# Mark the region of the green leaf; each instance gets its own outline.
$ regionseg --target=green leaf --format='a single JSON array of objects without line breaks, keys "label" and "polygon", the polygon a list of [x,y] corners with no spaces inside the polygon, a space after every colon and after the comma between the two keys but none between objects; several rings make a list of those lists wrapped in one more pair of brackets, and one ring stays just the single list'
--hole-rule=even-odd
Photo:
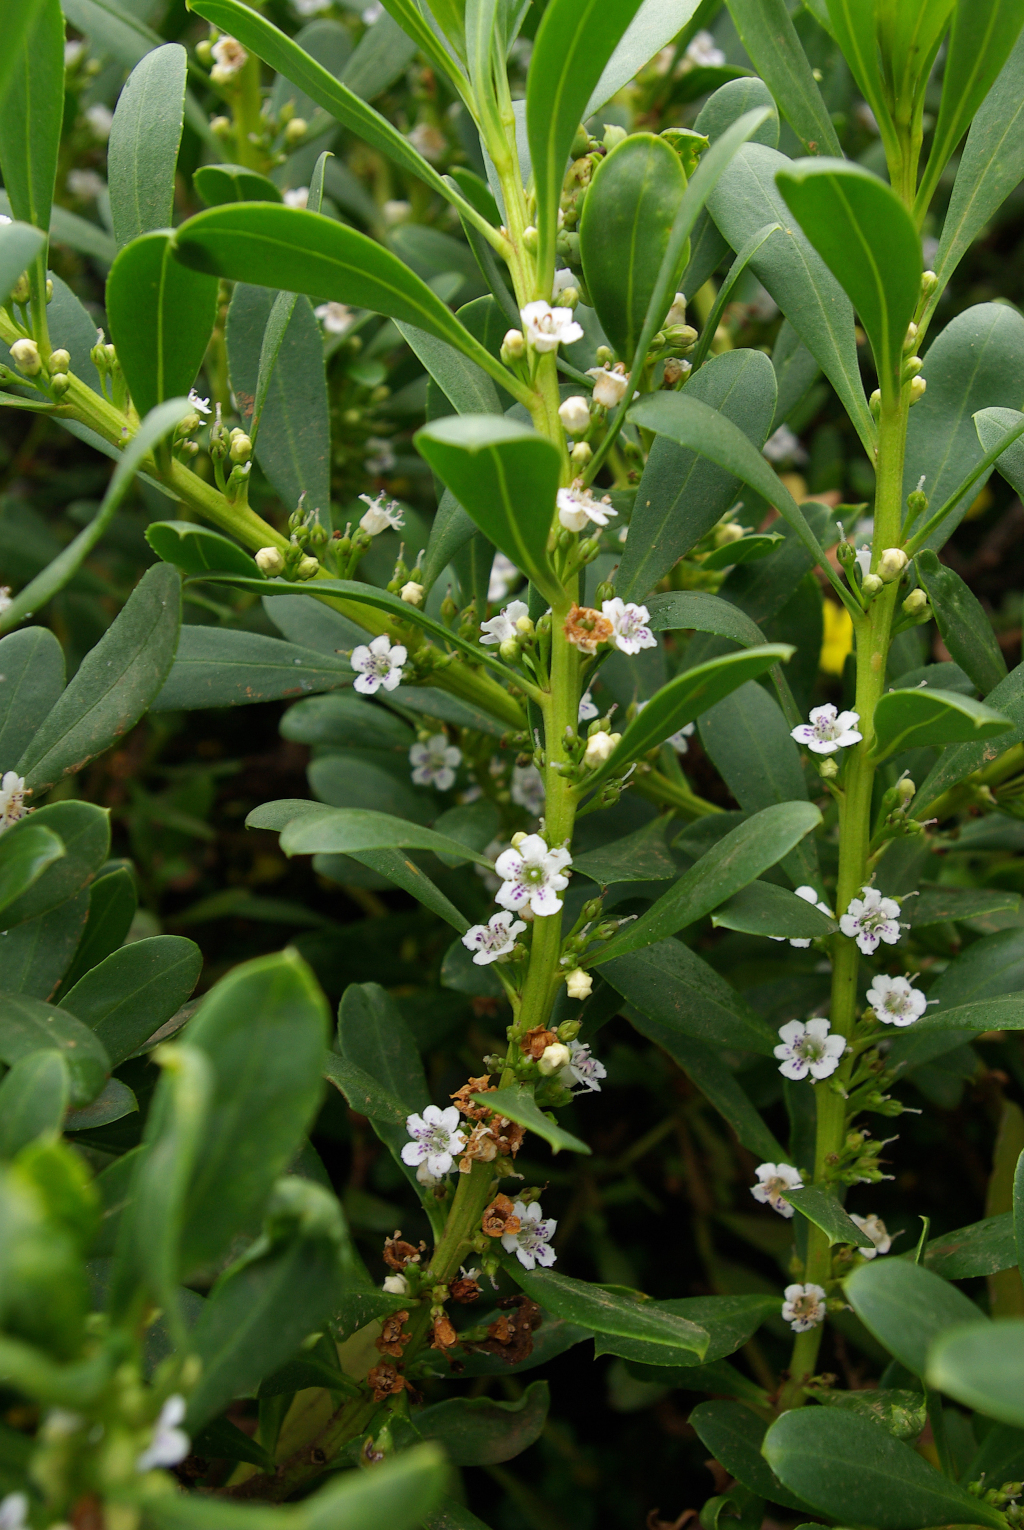
[{"label": "green leaf", "polygon": [[584,121],[595,113],[625,85],[632,80],[649,61],[683,31],[689,34],[697,23],[700,0],[643,0],[605,66],[581,115]]},{"label": "green leaf", "polygon": [[735,566],[757,561],[773,552],[784,539],[781,534],[774,533],[759,535],[745,535],[735,542],[722,546],[702,559],[702,568],[716,571],[725,570]]},{"label": "green leaf", "polygon": [[596,1334],[607,1334],[640,1340],[672,1350],[682,1349],[702,1358],[709,1342],[709,1335],[703,1327],[667,1311],[641,1292],[617,1287],[608,1289],[549,1270],[528,1272],[512,1258],[504,1262],[508,1273],[530,1297],[556,1316],[586,1328]]},{"label": "green leaf", "polygon": [[110,1061],[103,1046],[90,1030],[70,1014],[24,995],[0,993],[0,1060],[9,1066],[43,1049],[59,1051],[67,1064],[70,1082],[70,1100],[73,1105],[85,1105],[101,1091],[110,1069]]},{"label": "green leaf", "polygon": [[[659,1309],[687,1319],[706,1329],[711,1338],[702,1365],[711,1364],[733,1353],[744,1344],[767,1318],[777,1314],[780,1302],[774,1294],[759,1295],[730,1295],[672,1299],[656,1303]],[[686,1352],[670,1352],[666,1347],[616,1335],[598,1334],[595,1338],[595,1357],[608,1353],[619,1355],[634,1364],[657,1366],[686,1367],[691,1363]]]},{"label": "green leaf", "polygon": [[14,218],[47,232],[49,228],[64,109],[64,21],[59,0],[42,0],[17,43],[16,58],[8,64],[10,74],[0,113],[0,166]]},{"label": "green leaf", "polygon": [[11,292],[23,273],[29,269],[46,248],[46,233],[28,223],[12,222],[0,227],[0,301],[6,304]]},{"label": "green leaf", "polygon": [[1002,892],[998,889],[963,888],[940,885],[922,884],[916,897],[906,905],[909,922],[915,926],[981,918],[991,914],[1004,912],[1017,913],[1021,900],[1018,894]]},{"label": "green leaf", "polygon": [[966,584],[953,570],[941,564],[937,556],[929,547],[917,555],[915,562],[921,583],[926,592],[944,643],[950,655],[970,677],[979,691],[985,695],[1007,677],[1007,666],[985,610]]},{"label": "green leaf", "polygon": [[74,677],[20,759],[17,768],[38,796],[66,775],[77,772],[132,728],[159,692],[169,672],[174,657],[180,621],[180,581],[177,572],[164,563],[148,569],[123,608],[97,645],[89,651]]},{"label": "green leaf", "polygon": [[878,759],[913,748],[931,747],[993,738],[1013,728],[1011,720],[982,703],[957,693],[928,688],[924,690],[901,690],[888,692],[880,698],[874,713],[874,758]]},{"label": "green leaf", "polygon": [[651,944],[696,922],[778,862],[808,833],[822,821],[818,808],[807,802],[787,802],[764,809],[727,834],[637,920],[618,933],[587,965],[594,966]]},{"label": "green leaf", "polygon": [[730,638],[746,648],[761,646],[764,634],[747,615],[729,601],[702,591],[671,591],[650,596],[646,603],[650,614],[648,625],[653,631],[684,631],[692,629]]},{"label": "green leaf", "polygon": [[976,1323],[953,1328],[937,1337],[928,1353],[927,1383],[983,1414],[1019,1428],[1024,1426],[1024,1411],[1019,1384],[1020,1371],[1024,1358],[1024,1319],[1001,1319],[980,1329]]},{"label": "green leaf", "polygon": [[788,1411],[771,1426],[764,1439],[763,1452],[770,1466],[787,1488],[827,1515],[875,1526],[879,1530],[917,1530],[950,1523],[996,1526],[999,1513],[935,1470],[916,1451],[877,1425],[847,1411],[830,1408],[807,1408]]},{"label": "green leaf", "polygon": [[403,27],[386,14],[380,16],[367,28],[344,68],[341,78],[345,87],[364,100],[370,100],[384,91],[402,75],[412,60],[417,50],[417,40],[405,34]]},{"label": "green leaf", "polygon": [[329,690],[350,682],[352,673],[348,660],[243,630],[194,625],[184,625],[174,660],[163,686],[153,701],[151,710],[156,711],[242,705]]},{"label": "green leaf", "polygon": [[984,0],[980,5],[956,5],[947,48],[941,100],[930,151],[915,201],[914,216],[923,217],[929,206],[943,170],[1010,55],[1021,31],[1024,18],[1014,0]]},{"label": "green leaf", "polygon": [[826,153],[841,156],[842,150],[830,116],[784,0],[729,0],[729,10],[745,50],[808,154]]},{"label": "green leaf", "polygon": [[926,1398],[923,1392],[890,1388],[848,1391],[815,1387],[813,1395],[816,1401],[826,1406],[843,1409],[881,1427],[896,1438],[913,1443],[921,1433],[927,1422]]},{"label": "green leaf", "polygon": [[677,208],[687,184],[679,157],[666,140],[651,133],[634,133],[622,141],[600,162],[588,189],[579,226],[579,250],[590,299],[611,346],[622,359],[632,361],[669,241]]},{"label": "green leaf", "polygon": [[872,1242],[849,1217],[832,1190],[822,1184],[813,1184],[787,1194],[786,1198],[804,1216],[827,1235],[829,1246],[848,1244],[867,1249],[875,1247]]},{"label": "green leaf", "polygon": [[[740,481],[731,471],[692,448],[680,446],[666,436],[659,436],[652,447],[638,487],[627,541],[616,580],[616,592],[624,601],[644,596],[691,549],[736,501]],[[742,348],[712,358],[687,382],[686,393],[738,425],[759,453],[769,432],[776,406],[775,376],[770,361],[757,350]],[[674,592],[654,597],[648,605],[652,612],[677,597]]]},{"label": "green leaf", "polygon": [[73,961],[63,980],[70,988],[82,975],[123,945],[138,906],[138,898],[133,873],[126,864],[103,874],[90,886],[88,900],[88,917],[76,949]]},{"label": "green leaf", "polygon": [[[992,407],[978,411],[973,418],[978,438],[987,456],[994,450],[1009,431],[1018,428],[1024,418],[1017,409]],[[1024,449],[1019,438],[996,458],[995,466],[1007,482],[1016,488],[1024,479]]]},{"label": "green leaf", "polygon": [[470,861],[490,869],[492,864],[487,858],[469,849],[450,837],[386,814],[362,809],[331,809],[314,802],[285,803],[286,815],[277,811],[283,804],[265,804],[250,814],[246,822],[248,827],[279,829],[282,835],[281,845],[286,854],[361,854],[367,851],[401,848],[429,850],[456,858],[458,863]]},{"label": "green leaf", "polygon": [[727,655],[683,672],[661,688],[628,726],[603,767],[584,782],[588,789],[613,774],[621,773],[630,762],[659,745],[688,723],[699,717],[732,691],[790,657],[795,650],[788,644],[774,644]]},{"label": "green leaf", "polygon": [[477,1104],[483,1104],[539,1136],[548,1143],[556,1155],[563,1147],[577,1153],[590,1154],[592,1150],[588,1145],[553,1122],[536,1104],[531,1088],[512,1085],[493,1092],[471,1096]]},{"label": "green leaf", "polygon": [[652,1038],[665,1045],[662,1036],[675,1034],[690,1037],[715,1047],[753,1051],[770,1057],[779,1036],[722,977],[680,941],[667,939],[626,955],[616,957],[602,968],[602,975],[617,992],[659,1028]]},{"label": "green leaf", "polygon": [[755,880],[712,914],[712,926],[763,936],[808,939],[821,938],[835,932],[837,924],[812,904],[801,899],[784,887]]},{"label": "green leaf", "polygon": [[[359,852],[353,859],[402,888],[424,906],[443,919],[461,935],[469,929],[469,921],[411,859],[399,850],[378,850]],[[318,870],[318,863],[314,860],[314,870]]]},{"label": "green leaf", "polygon": [[573,872],[585,875],[604,887],[633,881],[662,881],[676,876],[678,867],[665,843],[666,820],[660,818],[623,837],[573,858]]},{"label": "green leaf", "polygon": [[981,742],[951,747],[943,752],[923,783],[915,800],[915,811],[920,814],[944,792],[972,773],[1001,755],[1024,736],[1024,665],[1019,665],[986,698],[986,703],[1014,722],[1013,731],[1002,734],[997,741]]},{"label": "green leaf", "polygon": [[263,1471],[271,1473],[276,1469],[273,1457],[257,1442],[226,1417],[214,1420],[196,1433],[192,1440],[193,1451],[207,1460],[225,1460],[242,1461],[255,1465]]},{"label": "green leaf", "polygon": [[120,94],[109,134],[107,169],[113,231],[119,250],[140,235],[169,227],[173,221],[174,177],[183,124],[188,55],[179,43],[167,43],[146,55],[134,68]]},{"label": "green leaf", "polygon": [[71,1113],[64,1124],[65,1132],[93,1129],[110,1124],[138,1111],[138,1101],[133,1091],[119,1079],[113,1077],[108,1079],[101,1093],[87,1105]]},{"label": "green leaf", "polygon": [[739,150],[708,200],[709,213],[734,250],[741,250],[752,235],[769,223],[780,222],[783,231],[769,238],[751,259],[749,267],[773,297],[836,390],[869,455],[873,452],[875,430],[861,380],[851,305],[833,275],[791,217],[775,182],[776,173],[789,170],[791,162],[783,155],[762,144],[750,143]]},{"label": "green leaf", "polygon": [[198,195],[207,207],[236,202],[267,201],[278,203],[282,201],[281,191],[270,179],[247,167],[231,164],[201,165],[193,174],[193,184]]},{"label": "green leaf", "polygon": [[512,1459],[535,1443],[544,1428],[550,1402],[548,1382],[539,1380],[530,1384],[514,1402],[501,1402],[485,1397],[453,1397],[413,1413],[412,1420],[418,1434],[426,1440],[435,1440],[444,1446],[446,1456],[455,1467],[494,1465]]},{"label": "green leaf", "polygon": [[462,355],[450,345],[411,325],[399,323],[398,327],[401,333],[457,413],[498,415],[503,411],[496,384],[478,365]]},{"label": "green leaf", "polygon": [[1012,1214],[1015,1250],[1018,1269],[1024,1267],[1024,1152],[1018,1159],[1014,1175],[1012,1198],[1013,1202]]},{"label": "green leaf", "polygon": [[21,758],[38,728],[44,721],[61,695],[65,679],[64,657],[59,642],[48,628],[37,626],[13,633],[0,639],[0,731],[0,759],[6,762]]},{"label": "green leaf", "polygon": [[735,1402],[716,1401],[701,1404],[690,1414],[690,1421],[702,1442],[730,1475],[760,1497],[800,1512],[806,1508],[805,1502],[790,1492],[773,1472],[762,1454],[762,1445],[767,1427],[763,1419]]},{"label": "green leaf", "polygon": [[3,982],[6,990],[45,1000],[50,999],[75,953],[85,929],[90,901],[90,889],[85,888],[48,912],[27,920],[7,930],[3,936],[4,967]]},{"label": "green leaf", "polygon": [[899,390],[904,338],[919,301],[922,266],[920,239],[914,223],[894,192],[884,182],[861,166],[842,159],[801,160],[776,173],[776,183],[788,207],[853,304],[870,342],[883,389],[894,394]]},{"label": "green leaf", "polygon": [[63,843],[65,854],[51,864],[27,890],[8,904],[0,913],[0,928],[6,929],[49,912],[73,897],[91,882],[109,854],[110,834],[108,812],[92,804],[74,801],[49,804],[5,830],[4,843],[8,854],[16,854],[14,847],[21,836],[29,834],[35,843],[35,829],[46,828]]},{"label": "green leaf", "polygon": [[30,819],[19,836],[0,836],[0,911],[6,907],[34,884],[46,869],[65,855],[65,847],[59,836],[43,825],[36,825]]},{"label": "green leaf", "polygon": [[538,290],[547,291],[554,272],[557,214],[569,152],[591,95],[617,45],[639,9],[641,0],[551,0],[537,29],[526,85],[526,120],[537,207],[538,250],[537,254]]},{"label": "green leaf", "polygon": [[[281,718],[280,731],[283,737],[299,743],[337,748],[384,749],[406,754],[415,740],[415,732],[406,722],[376,703],[349,692],[337,692],[296,702]],[[313,611],[327,609],[310,602],[305,602]]]},{"label": "green leaf", "polygon": [[91,1028],[105,1046],[115,1068],[135,1053],[190,997],[201,972],[202,956],[198,947],[190,940],[177,936],[162,935],[136,941],[111,953],[62,994],[59,1004]]},{"label": "green leaf", "polygon": [[106,305],[111,334],[132,398],[140,416],[165,400],[188,394],[196,378],[212,334],[216,318],[218,289],[216,279],[175,261],[172,235],[165,231],[142,234],[121,250],[111,269],[106,288]]},{"label": "green leaf", "polygon": [[181,521],[155,521],[150,523],[145,532],[146,539],[158,557],[175,566],[186,576],[201,576],[206,570],[233,571],[248,576],[252,575],[254,568],[252,557],[230,539],[197,523]]},{"label": "green leaf", "polygon": [[324,1054],[323,1075],[344,1097],[353,1110],[381,1126],[405,1134],[405,1123],[409,1111],[399,1100],[379,1083],[376,1078],[361,1067],[334,1052],[329,1051]]},{"label": "green leaf", "polygon": [[64,1053],[51,1047],[22,1054],[0,1081],[0,1158],[11,1159],[25,1146],[41,1135],[59,1132],[69,1103],[71,1086],[69,1067]]},{"label": "green leaf", "polygon": [[552,602],[560,602],[561,590],[547,553],[547,542],[552,527],[560,468],[559,455],[554,446],[531,428],[497,415],[469,414],[432,422],[418,431],[413,439],[419,451],[488,538],[517,565]]},{"label": "green leaf", "polygon": [[1018,1262],[1012,1213],[1005,1212],[931,1240],[926,1246],[922,1261],[925,1267],[947,1280],[957,1280],[992,1274],[1014,1267]]},{"label": "green leaf", "polygon": [[963,1293],[931,1270],[905,1260],[881,1259],[861,1266],[843,1282],[845,1293],[858,1317],[875,1337],[905,1366],[919,1376],[924,1377],[929,1346],[934,1338],[946,1328],[966,1322],[985,1327],[989,1321]]}]

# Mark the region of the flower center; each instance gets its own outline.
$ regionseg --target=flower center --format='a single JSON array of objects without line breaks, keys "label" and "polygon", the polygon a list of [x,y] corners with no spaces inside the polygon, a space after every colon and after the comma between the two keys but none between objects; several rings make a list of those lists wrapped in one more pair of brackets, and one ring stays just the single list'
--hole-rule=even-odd
[{"label": "flower center", "polygon": [[808,1062],[820,1061],[824,1054],[824,1043],[812,1036],[804,1036],[797,1045],[798,1055]]},{"label": "flower center", "polygon": [[523,873],[523,877],[524,881],[536,885],[543,883],[545,879],[545,872],[543,866],[537,863],[528,863],[524,866]]}]

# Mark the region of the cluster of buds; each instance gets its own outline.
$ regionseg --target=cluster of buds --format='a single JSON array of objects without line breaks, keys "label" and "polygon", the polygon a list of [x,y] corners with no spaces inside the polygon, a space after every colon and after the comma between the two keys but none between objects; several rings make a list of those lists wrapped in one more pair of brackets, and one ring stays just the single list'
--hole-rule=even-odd
[{"label": "cluster of buds", "polygon": [[984,1477],[966,1484],[967,1490],[970,1494],[1004,1513],[1008,1522],[1012,1525],[1017,1525],[1024,1521],[1024,1506],[1017,1501],[1024,1492],[1024,1484],[1020,1481],[1005,1481],[998,1487],[984,1488]]},{"label": "cluster of buds", "polygon": [[661,329],[653,336],[648,352],[648,364],[652,366],[660,361],[665,361],[664,378],[666,386],[674,389],[688,376],[691,369],[690,363],[682,359],[695,347],[699,334],[686,320],[687,299],[683,293],[677,292]]},{"label": "cluster of buds", "polygon": [[882,800],[882,825],[875,838],[882,841],[906,835],[911,835],[923,832],[925,825],[920,820],[910,817],[910,807],[918,788],[905,771],[893,786],[884,793]]},{"label": "cluster of buds", "polygon": [[423,554],[421,550],[411,571],[406,565],[402,556],[402,548],[395,564],[393,575],[387,586],[389,592],[400,596],[402,601],[414,607],[422,606],[425,592],[421,563]]},{"label": "cluster of buds", "polygon": [[849,1131],[839,1153],[827,1155],[826,1162],[827,1178],[832,1181],[850,1186],[860,1183],[877,1183],[893,1177],[883,1173],[879,1166],[881,1151],[896,1138],[879,1140],[871,1138],[866,1130],[857,1129]]},{"label": "cluster of buds", "polygon": [[209,431],[209,450],[218,487],[231,503],[247,503],[248,482],[251,471],[253,447],[252,440],[242,427],[226,428],[223,422],[219,403],[216,408],[214,422]]},{"label": "cluster of buds", "polygon": [[860,585],[862,595],[870,600],[876,596],[885,585],[897,582],[903,578],[909,561],[908,556],[902,548],[892,547],[884,550],[879,560],[876,571],[862,574]]},{"label": "cluster of buds", "polygon": [[116,407],[123,410],[127,408],[128,400],[127,385],[119,363],[114,345],[105,341],[104,331],[101,327],[97,332],[97,339],[90,352],[90,358],[99,375],[101,388],[110,398]]}]

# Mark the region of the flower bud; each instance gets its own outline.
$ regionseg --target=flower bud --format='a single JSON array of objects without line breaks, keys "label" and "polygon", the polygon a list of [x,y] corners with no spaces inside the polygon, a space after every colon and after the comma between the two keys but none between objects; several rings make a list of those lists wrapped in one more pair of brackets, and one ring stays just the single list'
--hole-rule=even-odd
[{"label": "flower bud", "polygon": [[31,284],[27,271],[19,276],[11,292],[11,299],[15,302],[22,305],[27,304],[31,296]]},{"label": "flower bud", "polygon": [[923,272],[921,280],[921,292],[922,296],[927,297],[933,293],[939,284],[939,279],[935,272],[931,270],[927,270]]},{"label": "flower bud", "polygon": [[35,341],[27,338],[23,338],[16,341],[10,348],[10,354],[19,371],[25,376],[36,376],[41,371],[41,362],[37,345]]},{"label": "flower bud", "polygon": [[928,598],[926,593],[921,587],[910,592],[902,604],[902,610],[907,616],[918,617],[924,613],[928,606]]},{"label": "flower bud", "polygon": [[861,590],[864,595],[870,598],[874,597],[883,587],[883,580],[876,574],[870,573],[865,575],[861,582]]},{"label": "flower bud", "polygon": [[511,837],[511,847],[517,849],[528,836],[524,831],[518,831]]},{"label": "flower bud", "polygon": [[902,371],[902,377],[904,381],[917,376],[921,371],[923,367],[923,362],[920,356],[916,355],[912,355],[904,361]]},{"label": "flower bud", "polygon": [[919,330],[916,323],[911,322],[908,326],[903,347],[904,353],[915,351]]},{"label": "flower bud", "polygon": [[606,345],[597,346],[596,353],[596,361],[599,366],[611,366],[615,360],[614,352]]},{"label": "flower bud", "polygon": [[511,329],[505,334],[500,353],[502,361],[506,363],[522,358],[525,352],[525,341],[521,330]]},{"label": "flower bud", "polygon": [[557,1042],[546,1047],[538,1061],[538,1071],[545,1076],[552,1076],[568,1065],[571,1055],[569,1048],[563,1043]]},{"label": "flower bud", "polygon": [[277,548],[267,546],[256,552],[254,560],[262,573],[268,577],[278,576],[284,572],[285,562],[283,555]]},{"label": "flower bud", "polygon": [[605,131],[602,142],[606,150],[610,151],[623,141],[628,135],[626,129],[616,124],[604,124]]},{"label": "flower bud", "polygon": [[210,125],[212,133],[216,136],[221,137],[226,137],[233,132],[231,119],[224,115],[218,115],[211,119]]},{"label": "flower bud", "polygon": [[[567,1044],[577,1037],[581,1028],[581,1021],[577,1019],[562,1022],[558,1027],[556,1033],[559,1040]],[[588,981],[588,988],[593,985],[589,974],[581,969],[574,969],[570,976],[575,979],[582,973],[582,977]]]},{"label": "flower bud", "polygon": [[927,386],[926,380],[920,376],[916,376],[911,379],[910,386],[910,406],[914,405],[924,396]]},{"label": "flower bud", "polygon": [[588,398],[576,395],[563,400],[558,410],[559,417],[567,433],[573,436],[581,436],[590,426],[590,411]]},{"label": "flower bud", "polygon": [[585,468],[591,460],[593,455],[590,445],[585,441],[579,441],[574,445],[570,455],[570,460],[573,466],[580,469]]},{"label": "flower bud", "polygon": [[901,577],[908,564],[908,555],[900,548],[887,548],[883,552],[876,571],[879,578],[886,584],[896,581]]},{"label": "flower bud", "polygon": [[832,757],[827,757],[818,763],[818,769],[820,777],[825,780],[832,780],[837,776],[839,767],[837,761]]},{"label": "flower bud", "polygon": [[691,362],[674,357],[670,357],[665,360],[663,368],[663,377],[664,385],[668,388],[674,388],[687,377],[692,370]]},{"label": "flower bud", "polygon": [[[566,979],[566,987],[568,996],[574,999],[583,1000],[591,995],[593,984],[592,975],[584,969],[577,967],[568,973]],[[559,1028],[559,1034],[569,1026],[573,1022],[566,1022],[564,1026]],[[572,1038],[566,1036],[567,1040]]]},{"label": "flower bud", "polygon": [[296,577],[301,580],[308,580],[315,577],[319,571],[320,567],[319,561],[311,555],[305,555],[300,559],[296,569]]},{"label": "flower bud", "polygon": [[877,422],[880,415],[881,409],[881,393],[879,389],[875,389],[871,394],[869,400],[869,406],[873,416]]},{"label": "flower bud", "polygon": [[400,597],[404,602],[416,607],[422,606],[424,595],[424,585],[410,579],[400,590]]},{"label": "flower bud", "polygon": [[70,369],[71,360],[69,352],[65,349],[61,348],[51,351],[48,366],[51,373],[65,373]]},{"label": "flower bud", "polygon": [[919,489],[911,492],[907,497],[907,506],[910,517],[915,519],[927,510],[929,502],[928,497]]},{"label": "flower bud", "polygon": [[240,431],[238,433],[232,432],[231,443],[229,454],[232,461],[236,463],[243,463],[248,461],[252,454],[252,441],[248,435]]},{"label": "flower bud", "polygon": [[515,624],[516,629],[523,637],[533,637],[535,629],[533,621],[527,614],[518,618]]},{"label": "flower bud", "polygon": [[56,372],[51,375],[50,380],[50,385],[51,391],[55,397],[62,397],[67,391],[70,384],[70,380],[66,372]]},{"label": "flower bud", "polygon": [[916,793],[917,788],[913,780],[905,776],[896,783],[896,790],[898,795],[905,805],[912,800]]},{"label": "flower bud", "polygon": [[578,305],[580,301],[580,292],[575,286],[571,285],[562,289],[559,293],[557,299],[559,305],[574,310]]},{"label": "flower bud", "polygon": [[583,760],[583,764],[590,769],[596,769],[608,759],[621,738],[620,734],[600,731],[595,733],[589,738]]},{"label": "flower bud", "polygon": [[284,134],[285,144],[290,147],[297,145],[306,135],[308,127],[306,120],[300,117],[295,117],[287,124]]},{"label": "flower bud", "polygon": [[383,1283],[383,1291],[388,1294],[402,1296],[409,1294],[410,1288],[408,1280],[403,1273],[394,1273],[386,1277]]},{"label": "flower bud", "polygon": [[508,638],[501,642],[499,646],[499,653],[501,658],[508,663],[513,663],[519,658],[519,646],[518,641],[514,638]]},{"label": "flower bud", "polygon": [[531,253],[536,253],[539,242],[539,235],[536,226],[529,225],[523,229],[522,238],[522,243],[524,248]]},{"label": "flower bud", "polygon": [[698,334],[695,328],[688,324],[677,324],[667,326],[664,332],[665,343],[675,349],[684,350],[691,349],[697,342]]}]

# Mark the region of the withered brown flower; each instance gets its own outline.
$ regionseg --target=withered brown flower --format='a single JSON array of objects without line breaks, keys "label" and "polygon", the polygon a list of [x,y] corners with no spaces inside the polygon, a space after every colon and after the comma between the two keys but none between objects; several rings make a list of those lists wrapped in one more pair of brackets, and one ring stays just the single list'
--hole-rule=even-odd
[{"label": "withered brown flower", "polygon": [[558,1039],[556,1033],[540,1025],[525,1033],[520,1039],[520,1047],[524,1054],[535,1060],[539,1060],[547,1047],[556,1044]]},{"label": "withered brown flower", "polygon": [[384,1318],[380,1337],[376,1341],[376,1346],[380,1352],[398,1359],[402,1359],[404,1346],[409,1343],[411,1336],[402,1332],[404,1325],[408,1321],[409,1313],[406,1309],[391,1314]]},{"label": "withered brown flower", "polygon": [[442,1350],[446,1350],[454,1346],[457,1342],[457,1334],[451,1322],[446,1313],[440,1312],[435,1315],[433,1321],[433,1334],[431,1342],[431,1348]]},{"label": "withered brown flower", "polygon": [[460,1112],[468,1118],[475,1120],[483,1120],[489,1113],[488,1108],[474,1103],[470,1098],[473,1093],[495,1092],[497,1087],[490,1084],[490,1073],[477,1078],[471,1077],[459,1090],[449,1096]]},{"label": "withered brown flower", "polygon": [[564,633],[567,640],[585,654],[593,655],[601,643],[610,641],[615,633],[611,621],[599,611],[593,608],[581,607],[574,602],[564,622]]},{"label": "withered brown flower", "polygon": [[449,1290],[452,1299],[462,1304],[467,1304],[477,1300],[481,1293],[481,1288],[476,1279],[471,1276],[460,1275],[457,1279],[450,1283]]},{"label": "withered brown flower", "polygon": [[414,1245],[401,1240],[401,1230],[397,1228],[393,1237],[386,1238],[383,1252],[383,1257],[386,1264],[393,1270],[402,1271],[407,1263],[418,1263],[425,1248],[425,1244],[421,1241],[419,1251]]},{"label": "withered brown flower", "polygon": [[374,1401],[379,1402],[384,1400],[387,1396],[398,1393],[407,1387],[405,1377],[400,1375],[394,1366],[386,1362],[381,1362],[367,1374],[367,1382],[373,1389]]},{"label": "withered brown flower", "polygon": [[504,1309],[496,1320],[487,1329],[487,1338],[473,1346],[474,1350],[498,1355],[510,1364],[516,1364],[527,1358],[533,1350],[533,1333],[541,1324],[543,1315],[540,1306],[522,1293],[499,1302],[499,1307]]},{"label": "withered brown flower", "polygon": [[473,1161],[490,1162],[497,1156],[498,1145],[492,1128],[482,1122],[478,1122],[473,1128],[459,1162],[459,1173],[467,1173],[471,1171]]},{"label": "withered brown flower", "polygon": [[512,1202],[508,1196],[500,1193],[484,1210],[481,1223],[482,1229],[489,1237],[500,1237],[507,1233],[513,1234],[519,1231],[521,1226],[519,1217],[515,1215]]}]

